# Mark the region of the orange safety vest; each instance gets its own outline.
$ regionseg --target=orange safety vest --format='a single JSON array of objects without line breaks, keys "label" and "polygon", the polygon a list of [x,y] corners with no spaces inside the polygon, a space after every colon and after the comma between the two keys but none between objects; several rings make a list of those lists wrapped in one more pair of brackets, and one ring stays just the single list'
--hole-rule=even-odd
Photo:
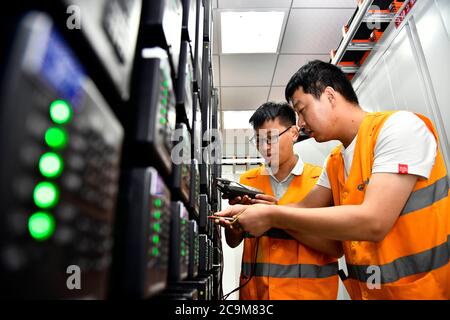
[{"label": "orange safety vest", "polygon": [[[415,187],[395,224],[383,240],[379,242],[363,241],[344,241],[343,245],[348,271],[348,278],[345,285],[352,299],[450,299],[450,266],[449,262],[450,250],[450,228],[449,181],[441,152],[438,147],[436,159],[429,178],[417,180]],[[327,171],[335,205],[357,205],[363,203],[366,187],[370,180],[374,158],[374,150],[378,135],[384,123],[393,112],[379,112],[368,114],[363,120],[358,131],[351,171],[348,178],[344,182],[344,162],[340,151],[342,145],[333,150],[327,163]],[[437,134],[430,120],[421,115],[416,114],[421,118],[438,141]],[[372,286],[378,277],[381,281],[378,289]]]},{"label": "orange safety vest", "polygon": [[[254,274],[249,283],[240,290],[240,299],[246,300],[305,299],[336,299],[338,287],[338,269],[337,260],[303,245],[281,229],[270,229],[259,239],[256,263],[254,266],[257,239],[247,234],[244,239],[244,246],[240,284],[245,283],[249,278],[254,267]],[[293,178],[287,191],[277,203],[281,204],[287,204],[301,201],[311,190],[321,173],[322,168],[305,163],[302,175],[297,176]],[[264,167],[260,167],[248,171],[241,175],[240,183],[260,189],[266,194],[273,196],[269,175],[263,173]]]}]

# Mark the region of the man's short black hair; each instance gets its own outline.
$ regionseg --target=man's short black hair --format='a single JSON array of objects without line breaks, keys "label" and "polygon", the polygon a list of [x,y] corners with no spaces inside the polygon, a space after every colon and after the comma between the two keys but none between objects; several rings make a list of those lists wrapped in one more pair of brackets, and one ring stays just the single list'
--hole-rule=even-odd
[{"label": "man's short black hair", "polygon": [[354,104],[359,104],[357,96],[349,80],[339,67],[319,60],[315,60],[309,62],[303,66],[292,76],[287,85],[285,91],[285,97],[288,102],[290,101],[295,91],[301,87],[305,93],[313,95],[318,100],[327,86],[329,86],[338,92],[348,101]]},{"label": "man's short black hair", "polygon": [[249,120],[249,122],[255,130],[259,129],[266,121],[274,120],[278,118],[280,123],[285,126],[289,127],[296,124],[296,117],[295,112],[291,106],[287,103],[282,102],[282,103],[271,102],[267,102],[260,106],[251,117]]}]

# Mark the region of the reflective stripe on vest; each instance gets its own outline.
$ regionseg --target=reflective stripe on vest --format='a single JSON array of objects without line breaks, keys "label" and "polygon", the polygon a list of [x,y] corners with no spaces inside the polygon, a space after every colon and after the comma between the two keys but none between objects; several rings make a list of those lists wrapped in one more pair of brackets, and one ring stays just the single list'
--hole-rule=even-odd
[{"label": "reflective stripe on vest", "polygon": [[[380,282],[383,284],[394,282],[404,277],[425,272],[429,272],[445,265],[450,261],[450,234],[445,242],[431,249],[412,255],[399,258],[388,264],[376,266],[380,268]],[[368,272],[368,268],[373,266],[363,265],[357,265],[347,264],[348,272],[348,277],[363,282],[367,282],[368,278],[374,273]]]},{"label": "reflective stripe on vest", "polygon": [[[320,265],[304,264],[286,265],[263,263],[256,263],[254,272],[254,276],[262,277],[285,278],[325,278],[337,275],[338,271],[338,262],[334,262],[329,264],[321,266]],[[250,276],[251,272],[252,264],[250,263],[242,263],[242,273],[246,276]]]},{"label": "reflective stripe on vest", "polygon": [[442,199],[448,196],[449,188],[449,180],[447,176],[446,176],[436,181],[434,184],[433,184],[422,189],[417,190],[412,193],[402,211],[401,215],[403,215],[425,208]]}]

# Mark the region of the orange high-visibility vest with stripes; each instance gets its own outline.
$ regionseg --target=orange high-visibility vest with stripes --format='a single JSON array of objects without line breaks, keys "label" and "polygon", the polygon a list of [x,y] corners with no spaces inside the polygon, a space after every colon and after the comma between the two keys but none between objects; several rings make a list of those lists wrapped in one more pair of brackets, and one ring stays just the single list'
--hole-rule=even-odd
[{"label": "orange high-visibility vest with stripes", "polygon": [[[258,239],[247,234],[244,239],[244,246],[241,275],[240,281],[241,285],[248,280],[253,270],[253,276],[248,284],[240,290],[240,299],[248,300],[303,299],[336,299],[338,287],[338,269],[337,260],[315,250],[303,245],[281,229],[271,229]],[[305,163],[302,175],[295,176],[291,182],[287,191],[277,203],[281,204],[287,204],[301,201],[312,188],[320,175],[322,168]],[[262,174],[263,167],[247,171],[241,175],[240,183],[260,189],[266,194],[273,196],[269,175]],[[255,265],[255,260],[256,246],[258,247]]]},{"label": "orange high-visibility vest with stripes", "polygon": [[[435,163],[432,169],[429,179],[418,179],[411,195],[393,227],[381,242],[362,241],[344,241],[343,245],[348,271],[348,278],[345,285],[352,299],[450,299],[450,244],[449,240],[450,228],[449,181],[441,152],[438,147]],[[384,123],[393,112],[379,112],[366,115],[358,131],[351,171],[349,177],[344,182],[344,162],[340,151],[343,146],[338,146],[330,155],[327,165],[327,171],[332,190],[335,205],[357,205],[363,202],[366,189],[370,180],[374,157],[374,151],[378,135]],[[430,120],[420,114],[416,115],[423,120],[438,142],[438,136]],[[378,279],[380,285],[378,290],[375,286]]]}]

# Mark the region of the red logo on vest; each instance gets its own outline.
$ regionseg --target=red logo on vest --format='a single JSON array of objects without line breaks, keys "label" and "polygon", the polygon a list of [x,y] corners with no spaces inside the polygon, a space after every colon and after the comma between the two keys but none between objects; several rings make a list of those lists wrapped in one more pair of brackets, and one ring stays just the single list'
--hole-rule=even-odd
[{"label": "red logo on vest", "polygon": [[408,174],[408,165],[404,164],[399,164],[398,167],[398,173],[401,174]]}]

